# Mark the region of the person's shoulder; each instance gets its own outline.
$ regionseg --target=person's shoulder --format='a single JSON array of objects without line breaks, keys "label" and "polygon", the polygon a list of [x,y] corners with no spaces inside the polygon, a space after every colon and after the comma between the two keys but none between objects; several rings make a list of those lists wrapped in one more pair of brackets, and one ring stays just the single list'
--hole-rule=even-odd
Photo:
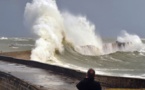
[{"label": "person's shoulder", "polygon": [[80,81],[85,82],[87,81],[87,78],[85,78]]},{"label": "person's shoulder", "polygon": [[81,84],[82,82],[86,82],[86,81],[85,77],[84,79],[80,80]]},{"label": "person's shoulder", "polygon": [[100,82],[94,81],[95,82],[94,86],[98,89],[96,90],[102,90]]},{"label": "person's shoulder", "polygon": [[100,82],[94,81],[95,84],[100,85]]}]

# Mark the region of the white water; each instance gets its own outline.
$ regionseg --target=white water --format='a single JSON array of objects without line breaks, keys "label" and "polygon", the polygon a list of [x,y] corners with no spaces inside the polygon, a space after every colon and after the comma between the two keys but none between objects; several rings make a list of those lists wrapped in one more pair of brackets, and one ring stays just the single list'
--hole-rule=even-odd
[{"label": "white water", "polygon": [[127,33],[126,31],[122,31],[121,35],[118,37],[117,36],[117,41],[122,42],[128,42],[129,43],[127,47],[128,48],[124,48],[124,51],[138,51],[142,49],[144,45],[141,39],[138,35],[132,34]]},{"label": "white water", "polygon": [[63,20],[60,14],[60,13],[57,8],[55,1],[49,0],[33,0],[32,3],[27,3],[25,10],[25,21],[29,28],[30,28],[35,32],[38,37],[38,38],[36,42],[35,48],[32,50],[31,59],[34,60],[40,61],[41,59],[41,62],[46,62],[46,60],[55,59],[54,55],[56,50],[60,52],[64,51],[63,50],[62,39],[63,41],[63,32],[64,28],[63,24]]},{"label": "white water", "polygon": [[100,38],[95,35],[95,26],[88,21],[85,17],[79,16],[75,16],[71,14],[67,13],[60,13],[60,12],[57,8],[55,1],[49,0],[34,0],[30,3],[27,3],[25,10],[25,22],[28,27],[29,28],[35,32],[38,37],[35,47],[32,51],[31,58],[33,60],[42,61],[40,62],[45,62],[48,60],[53,59],[51,60],[56,60],[55,55],[54,57],[55,53],[56,50],[60,52],[64,51],[63,50],[63,46],[62,41],[65,39],[63,39],[64,37],[67,42],[71,42],[72,43],[74,47],[79,46],[89,45],[93,45],[97,47],[99,49],[101,49],[101,42]]},{"label": "white water", "polygon": [[102,44],[101,39],[98,34],[97,36],[95,32],[95,28],[94,24],[93,24],[87,20],[85,16],[74,16],[74,15],[67,12],[65,12],[61,15],[63,15],[65,28],[66,28],[65,31],[67,39],[73,43],[73,45],[78,46],[92,45],[98,48],[99,49],[103,48],[102,47]]},{"label": "white water", "polygon": [[9,38],[5,37],[0,37],[0,40],[7,40]]},{"label": "white water", "polygon": [[[145,46],[141,39],[138,35],[134,34],[130,34],[126,31],[123,30],[119,36],[118,36],[116,41],[114,42],[109,43],[105,43],[103,47],[104,48],[103,51],[104,49],[104,54],[114,53],[118,51],[129,52],[137,51],[142,52],[144,52],[145,51],[144,48]],[[120,47],[119,44],[117,42],[121,43]]]},{"label": "white water", "polygon": [[[71,43],[76,51],[84,55],[99,55],[113,53],[117,51],[136,51],[140,50],[143,44],[140,38],[136,35],[132,35],[125,32],[120,36],[117,39],[117,41],[125,43],[129,42],[130,44],[126,45],[122,48],[118,48],[117,44],[115,42],[106,44],[106,42],[103,46],[100,36],[95,34],[95,28],[94,24],[93,24],[86,19],[86,17],[80,15],[76,16],[68,12],[62,12],[58,10],[56,3],[54,0],[34,0],[30,3],[27,3],[25,10],[25,22],[29,29],[30,29],[39,37],[36,41],[35,48],[32,50],[31,59],[34,60],[42,62],[47,62],[47,60],[52,60],[56,62],[58,62],[57,58],[55,57],[55,53],[57,50],[60,54],[64,49],[62,41],[63,43],[63,41]],[[134,41],[131,40],[133,39]]]}]

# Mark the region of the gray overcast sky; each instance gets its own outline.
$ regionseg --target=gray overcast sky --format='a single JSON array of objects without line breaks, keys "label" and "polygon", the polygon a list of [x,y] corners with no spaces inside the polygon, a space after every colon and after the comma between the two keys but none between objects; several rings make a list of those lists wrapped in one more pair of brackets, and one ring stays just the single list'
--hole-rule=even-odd
[{"label": "gray overcast sky", "polygon": [[[56,0],[57,2],[58,8],[61,10],[67,10],[72,13],[86,15],[89,20],[95,24],[96,28],[96,29],[100,34],[101,36],[106,37],[115,37],[120,34],[121,29],[122,30],[126,30],[130,33],[134,33],[142,37],[145,37],[145,0]],[[25,6],[28,1],[30,2],[32,0],[0,0],[0,36],[15,37],[24,37],[31,36],[30,31],[26,30],[26,29],[23,24],[23,15]]]}]

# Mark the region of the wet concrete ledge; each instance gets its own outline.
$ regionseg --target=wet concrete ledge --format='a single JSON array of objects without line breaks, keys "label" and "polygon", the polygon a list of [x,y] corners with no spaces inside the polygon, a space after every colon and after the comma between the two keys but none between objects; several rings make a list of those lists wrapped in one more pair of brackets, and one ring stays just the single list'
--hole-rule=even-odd
[{"label": "wet concrete ledge", "polygon": [[[1,56],[0,55],[0,60],[2,61],[6,61],[8,62],[21,64],[26,65],[33,67],[39,68],[47,70],[51,70],[59,74],[62,74],[68,76],[72,78],[75,78],[79,80],[85,77],[85,73],[83,72],[78,71],[70,69],[57,66],[46,64],[38,62],[28,60],[16,59],[11,57]],[[145,88],[145,79],[132,78],[118,77],[108,76],[96,75],[97,78],[95,79],[100,82],[103,87],[116,88]]]},{"label": "wet concrete ledge", "polygon": [[37,88],[19,79],[7,73],[3,72],[0,71],[0,90],[39,90]]}]

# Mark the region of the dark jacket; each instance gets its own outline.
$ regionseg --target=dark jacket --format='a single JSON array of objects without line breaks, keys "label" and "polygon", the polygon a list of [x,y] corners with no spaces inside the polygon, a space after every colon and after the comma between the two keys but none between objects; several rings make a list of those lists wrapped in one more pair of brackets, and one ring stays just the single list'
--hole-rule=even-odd
[{"label": "dark jacket", "polygon": [[94,79],[85,78],[79,82],[76,86],[78,89],[79,90],[102,90],[101,87],[100,83],[95,81],[94,80]]}]

